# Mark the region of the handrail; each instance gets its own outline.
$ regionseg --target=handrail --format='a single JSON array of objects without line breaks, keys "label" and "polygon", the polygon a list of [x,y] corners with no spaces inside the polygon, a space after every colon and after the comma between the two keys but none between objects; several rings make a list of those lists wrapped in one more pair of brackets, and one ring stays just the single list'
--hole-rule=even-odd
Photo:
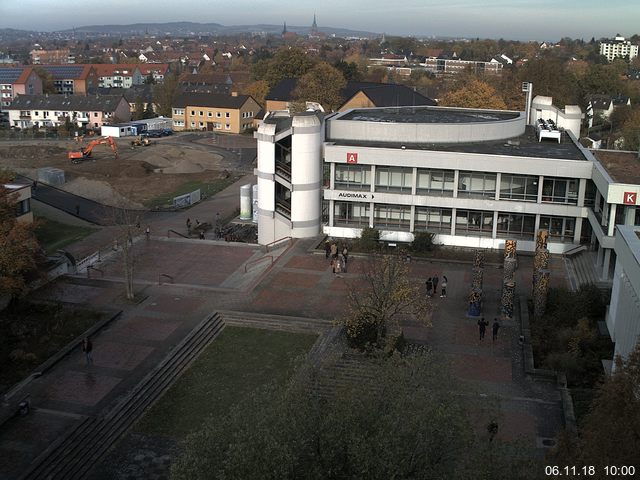
[{"label": "handrail", "polygon": [[261,261],[265,260],[266,259],[270,259],[271,261],[271,265],[273,264],[274,260],[272,255],[267,255],[262,257],[261,257],[246,264],[245,265],[245,270],[244,268],[245,273],[247,273],[249,264],[250,265],[254,265]]},{"label": "handrail", "polygon": [[173,276],[167,274],[161,273],[159,276],[158,285],[162,285],[162,277],[167,277],[170,281],[170,283],[174,284],[174,280]]},{"label": "handrail", "polygon": [[285,240],[289,240],[290,243],[293,239],[291,236],[286,236],[271,242],[265,245],[265,251],[268,252],[269,252],[269,247],[281,242]]},{"label": "handrail", "polygon": [[568,257],[573,255],[582,251],[586,251],[587,247],[584,245],[578,245],[564,252],[563,255],[564,257]]},{"label": "handrail", "polygon": [[172,232],[177,235],[184,238],[191,238],[189,237],[184,235],[179,232],[176,231],[172,229],[169,229],[167,233],[167,237],[170,238],[170,233]]},{"label": "handrail", "polygon": [[87,273],[87,278],[90,278],[90,271],[93,270],[100,272],[101,276],[104,277],[104,271],[95,267],[92,265],[88,265],[86,269]]}]

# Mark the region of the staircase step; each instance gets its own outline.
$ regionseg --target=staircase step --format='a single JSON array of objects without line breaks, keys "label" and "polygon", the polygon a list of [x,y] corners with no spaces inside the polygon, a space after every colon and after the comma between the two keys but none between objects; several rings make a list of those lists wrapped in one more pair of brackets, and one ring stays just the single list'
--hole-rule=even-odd
[{"label": "staircase step", "polygon": [[266,314],[250,312],[219,311],[227,325],[235,326],[299,332],[308,332],[321,333],[330,329],[333,325],[330,320],[313,318]]}]

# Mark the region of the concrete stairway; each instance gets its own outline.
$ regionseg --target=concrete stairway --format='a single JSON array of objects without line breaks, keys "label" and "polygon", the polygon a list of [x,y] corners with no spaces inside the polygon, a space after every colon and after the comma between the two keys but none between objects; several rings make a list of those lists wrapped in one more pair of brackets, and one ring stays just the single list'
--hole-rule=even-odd
[{"label": "concrete stairway", "polygon": [[333,326],[331,321],[326,319],[320,319],[267,314],[247,312],[226,311],[222,310],[218,312],[223,318],[226,325],[253,328],[294,332],[303,333],[314,333],[321,334],[329,330]]},{"label": "concrete stairway", "polygon": [[183,341],[176,345],[163,361],[159,364],[129,392],[108,409],[106,414],[96,417],[89,417],[78,423],[72,431],[51,446],[33,462],[29,470],[20,479],[72,480],[85,478],[88,472],[104,455],[119,438],[150,408],[224,328],[224,322],[219,314],[214,314],[201,322]]}]

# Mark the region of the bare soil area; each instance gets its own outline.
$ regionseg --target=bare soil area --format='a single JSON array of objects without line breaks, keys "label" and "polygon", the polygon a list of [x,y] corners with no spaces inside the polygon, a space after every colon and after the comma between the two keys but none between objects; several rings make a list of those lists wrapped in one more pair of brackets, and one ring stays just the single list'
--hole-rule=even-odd
[{"label": "bare soil area", "polygon": [[176,135],[154,140],[151,146],[131,148],[131,137],[114,139],[118,146],[119,160],[108,145],[100,145],[94,148],[91,158],[74,165],[67,157],[68,151],[79,151],[82,144],[72,141],[37,141],[0,143],[0,168],[7,168],[32,178],[37,178],[37,169],[45,167],[64,169],[66,182],[61,188],[68,191],[106,204],[138,208],[159,195],[174,191],[187,182],[195,181],[208,182],[228,176],[230,170],[235,173],[235,169],[224,160],[223,156],[213,151],[207,144],[190,141],[188,136]]}]

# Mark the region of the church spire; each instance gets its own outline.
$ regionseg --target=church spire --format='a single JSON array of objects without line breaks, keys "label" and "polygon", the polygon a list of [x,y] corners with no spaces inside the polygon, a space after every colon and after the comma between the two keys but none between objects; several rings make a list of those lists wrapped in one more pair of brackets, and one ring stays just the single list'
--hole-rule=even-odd
[{"label": "church spire", "polygon": [[282,32],[282,36],[283,35],[287,33],[286,21],[284,21],[284,27]]},{"label": "church spire", "polygon": [[316,14],[314,13],[313,19],[312,28],[314,31],[317,30]]}]

